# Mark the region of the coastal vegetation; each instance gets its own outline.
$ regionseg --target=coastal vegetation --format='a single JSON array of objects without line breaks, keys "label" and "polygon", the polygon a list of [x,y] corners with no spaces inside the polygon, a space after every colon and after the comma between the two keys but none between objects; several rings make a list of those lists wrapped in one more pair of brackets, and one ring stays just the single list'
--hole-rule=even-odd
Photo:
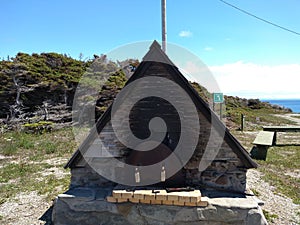
[{"label": "coastal vegetation", "polygon": [[[137,60],[126,60],[126,62],[112,62],[103,55],[99,56],[95,55],[93,59],[83,60],[74,59],[66,55],[54,53],[28,54],[19,52],[15,57],[0,61],[0,196],[0,205],[8,201],[19,193],[30,191],[36,191],[45,197],[47,202],[53,200],[56,195],[68,189],[70,176],[68,170],[62,170],[65,164],[77,147],[71,125],[72,102],[76,88],[82,76],[87,73],[88,78],[84,84],[96,89],[92,74],[100,67],[103,74],[112,72],[102,88],[98,91],[96,103],[96,117],[100,117],[127,81],[128,76],[122,69],[129,67],[133,68],[139,65]],[[287,125],[296,124],[296,122],[276,115],[281,115],[292,112],[291,110],[254,99],[247,99],[231,96],[225,96],[224,113],[222,118],[231,131],[249,152],[256,134],[264,125]],[[276,192],[292,199],[296,204],[300,204],[300,183],[299,172],[300,152],[299,146],[289,146],[281,147],[277,146],[269,148],[267,161],[257,161],[259,165],[258,169],[263,175],[263,179],[275,187]],[[199,94],[208,104],[212,105],[211,94],[198,83],[190,83]],[[241,131],[241,115],[245,116],[245,124],[244,131]],[[269,218],[277,217],[269,213]],[[300,118],[297,114],[294,118]]]}]

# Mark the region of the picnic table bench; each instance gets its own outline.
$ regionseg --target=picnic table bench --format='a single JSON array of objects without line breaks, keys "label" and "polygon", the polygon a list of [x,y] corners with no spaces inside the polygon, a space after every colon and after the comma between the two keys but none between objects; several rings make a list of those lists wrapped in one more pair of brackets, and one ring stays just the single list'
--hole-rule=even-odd
[{"label": "picnic table bench", "polygon": [[277,137],[277,133],[280,132],[300,132],[300,126],[263,126],[263,131],[260,131],[253,142],[254,145],[256,145],[256,148],[253,148],[250,153],[253,158],[257,159],[266,160],[267,152],[267,151],[270,146],[274,146],[276,145]]},{"label": "picnic table bench", "polygon": [[273,145],[274,136],[274,132],[270,131],[260,131],[253,142],[254,145],[256,145],[256,148],[253,148],[251,151],[251,156],[256,159],[266,160],[267,152],[268,148]]},{"label": "picnic table bench", "polygon": [[271,145],[276,145],[277,137],[277,132],[300,132],[300,126],[263,126],[263,131],[267,131],[274,132],[273,144]]}]

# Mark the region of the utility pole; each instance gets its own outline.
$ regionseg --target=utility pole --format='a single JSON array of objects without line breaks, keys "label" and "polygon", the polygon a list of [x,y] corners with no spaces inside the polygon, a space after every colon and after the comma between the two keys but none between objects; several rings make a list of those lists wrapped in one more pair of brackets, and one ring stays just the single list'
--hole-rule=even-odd
[{"label": "utility pole", "polygon": [[166,28],[166,0],[161,0],[161,4],[162,16],[162,49],[166,54],[166,35],[167,37]]}]

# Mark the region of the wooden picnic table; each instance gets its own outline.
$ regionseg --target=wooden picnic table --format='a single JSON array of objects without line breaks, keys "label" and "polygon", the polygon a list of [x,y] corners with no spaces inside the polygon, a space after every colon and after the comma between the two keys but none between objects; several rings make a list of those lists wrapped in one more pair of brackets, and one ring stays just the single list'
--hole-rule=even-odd
[{"label": "wooden picnic table", "polygon": [[273,146],[277,145],[276,140],[277,142],[277,133],[280,132],[300,132],[300,126],[263,126],[263,131],[260,131],[253,142],[253,144],[257,146],[257,147],[252,149],[251,152],[252,157],[257,159],[266,160],[268,148],[271,146]]},{"label": "wooden picnic table", "polygon": [[273,142],[274,134],[274,132],[266,131],[260,131],[256,137],[253,143],[254,144],[259,145],[272,146]]},{"label": "wooden picnic table", "polygon": [[263,126],[263,131],[275,132],[274,133],[273,142],[273,145],[276,145],[277,137],[277,132],[300,132],[300,126]]}]

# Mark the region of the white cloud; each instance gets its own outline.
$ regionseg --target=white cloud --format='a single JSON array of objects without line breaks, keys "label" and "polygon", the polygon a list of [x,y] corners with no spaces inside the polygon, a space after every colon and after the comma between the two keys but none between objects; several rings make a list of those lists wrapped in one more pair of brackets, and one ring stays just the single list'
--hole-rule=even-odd
[{"label": "white cloud", "polygon": [[186,30],[182,31],[179,33],[180,38],[181,37],[191,37],[193,35],[192,32],[188,31],[184,31]]},{"label": "white cloud", "polygon": [[214,92],[219,92],[221,91],[215,78],[209,69],[202,61],[198,60],[193,60],[195,61],[189,61],[178,63],[177,61],[176,64],[182,73],[189,81],[196,82],[207,88],[209,92],[213,93]]},{"label": "white cloud", "polygon": [[215,77],[221,89],[225,94],[232,95],[236,95],[241,97],[254,98],[300,98],[300,64],[290,64],[270,66],[268,65],[261,65],[239,61],[235,63],[218,66],[210,66],[209,68]]},{"label": "white cloud", "polygon": [[206,51],[212,51],[213,49],[214,48],[208,46],[203,49]]}]

